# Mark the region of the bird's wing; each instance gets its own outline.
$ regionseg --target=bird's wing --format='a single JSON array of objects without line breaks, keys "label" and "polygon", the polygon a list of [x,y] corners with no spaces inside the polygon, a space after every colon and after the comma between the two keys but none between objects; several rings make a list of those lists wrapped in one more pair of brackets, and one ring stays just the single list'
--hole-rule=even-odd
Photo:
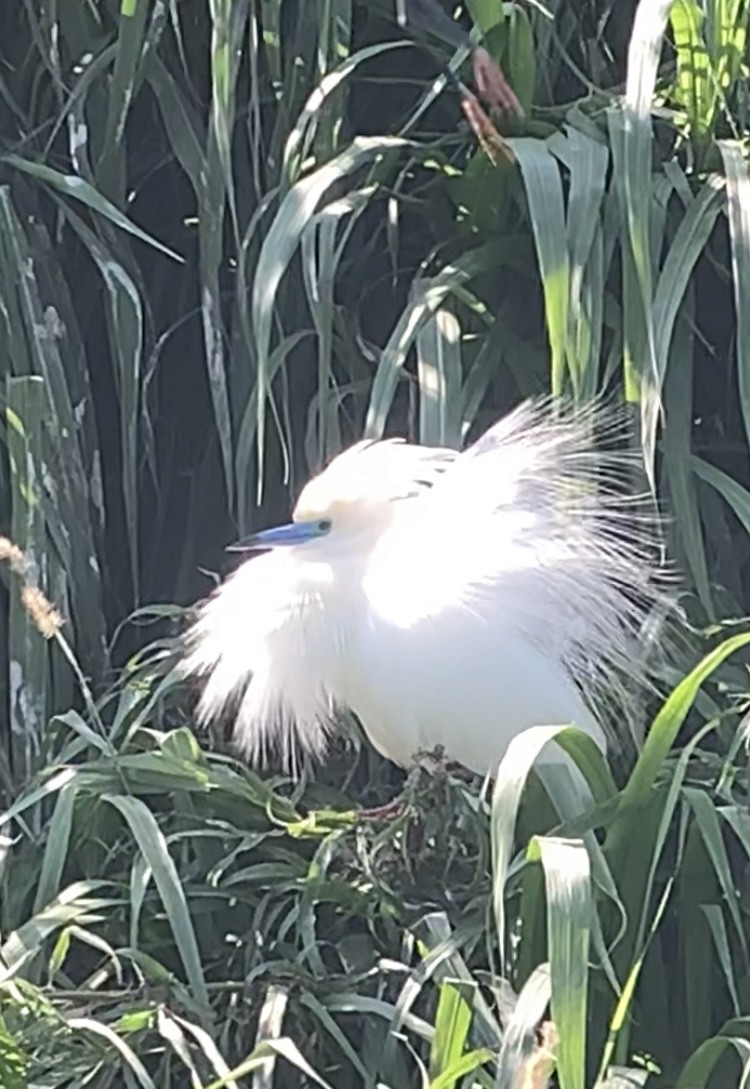
[{"label": "bird's wing", "polygon": [[508,629],[566,663],[579,682],[637,672],[632,655],[641,625],[664,594],[651,545],[656,533],[641,502],[627,494],[628,459],[615,451],[603,452],[595,443],[596,433],[617,431],[622,422],[598,408],[555,415],[547,404],[525,404],[495,425],[479,441],[454,460],[430,488],[402,506],[372,557],[366,584],[373,606],[404,627],[428,617],[468,609],[484,618],[506,617]]}]

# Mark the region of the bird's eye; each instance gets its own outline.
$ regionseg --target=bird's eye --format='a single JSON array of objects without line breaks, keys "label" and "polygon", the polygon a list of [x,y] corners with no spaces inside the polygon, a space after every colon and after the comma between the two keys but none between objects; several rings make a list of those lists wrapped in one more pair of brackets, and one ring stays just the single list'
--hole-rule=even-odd
[{"label": "bird's eye", "polygon": [[332,521],[329,519],[321,519],[318,523],[318,529],[321,534],[327,534],[331,530],[332,526]]}]

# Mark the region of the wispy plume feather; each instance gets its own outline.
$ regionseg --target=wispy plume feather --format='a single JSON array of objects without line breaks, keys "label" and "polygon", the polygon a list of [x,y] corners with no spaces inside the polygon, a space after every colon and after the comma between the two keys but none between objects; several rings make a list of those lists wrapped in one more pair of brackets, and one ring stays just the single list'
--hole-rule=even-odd
[{"label": "wispy plume feather", "polygon": [[203,606],[187,637],[183,672],[203,679],[198,715],[203,723],[231,713],[238,743],[255,759],[274,747],[290,760],[298,743],[305,751],[320,753],[342,707],[356,712],[375,746],[401,764],[409,763],[417,747],[443,746],[449,755],[482,772],[492,767],[514,734],[527,725],[574,721],[604,746],[604,723],[614,716],[621,732],[608,740],[620,742],[625,721],[636,734],[640,698],[656,679],[653,657],[642,653],[643,633],[650,619],[672,609],[669,574],[662,565],[657,513],[649,497],[632,493],[636,463],[619,442],[627,423],[623,415],[598,405],[562,411],[542,402],[525,404],[491,428],[463,453],[390,441],[358,444],[338,457],[304,489],[295,513],[297,520],[325,518],[332,530],[321,539],[247,560]]}]

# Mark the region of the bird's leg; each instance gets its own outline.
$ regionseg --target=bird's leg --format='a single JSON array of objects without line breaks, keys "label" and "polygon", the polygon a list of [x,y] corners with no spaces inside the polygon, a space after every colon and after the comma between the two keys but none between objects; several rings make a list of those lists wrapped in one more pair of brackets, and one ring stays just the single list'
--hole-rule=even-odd
[{"label": "bird's leg", "polygon": [[440,744],[432,750],[423,750],[416,754],[414,767],[409,771],[407,778],[401,791],[393,800],[380,806],[359,810],[359,816],[360,820],[391,820],[400,815],[409,804],[414,789],[425,772],[433,776],[441,774],[445,775],[453,765],[452,762],[446,761],[444,747]]},{"label": "bird's leg", "polygon": [[379,806],[362,809],[358,811],[358,818],[363,821],[374,821],[395,819],[400,813],[404,804],[404,797],[402,791],[391,801]]},{"label": "bird's leg", "polygon": [[360,810],[359,817],[363,820],[391,820],[402,814],[403,810],[408,806],[416,779],[422,769],[418,764],[409,771],[402,789],[396,797],[384,805]]}]

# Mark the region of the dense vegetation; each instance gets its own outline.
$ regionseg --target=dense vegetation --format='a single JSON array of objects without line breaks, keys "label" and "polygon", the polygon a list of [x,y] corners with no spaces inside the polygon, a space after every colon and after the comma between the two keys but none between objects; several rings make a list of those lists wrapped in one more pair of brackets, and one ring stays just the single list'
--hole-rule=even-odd
[{"label": "dense vegetation", "polygon": [[[0,506],[2,717],[0,866],[0,1086],[27,1087],[411,1086],[541,1088],[553,1067],[561,1089],[625,1085],[734,1086],[750,1068],[747,730],[743,634],[732,634],[750,599],[750,213],[747,0],[553,0],[548,4],[467,0],[467,8],[526,106],[526,120],[495,119],[500,136],[479,144],[439,54],[400,37],[390,0],[20,0],[0,8],[0,366],[4,369]],[[645,478],[662,499],[697,648],[654,721],[635,767],[606,762],[572,730],[559,735],[584,772],[585,787],[562,775],[526,780],[541,737],[532,731],[511,748],[490,795],[449,776],[411,782],[403,817],[386,824],[358,822],[354,806],[392,796],[398,776],[368,751],[344,745],[311,783],[261,777],[236,762],[217,738],[197,738],[168,661],[184,607],[211,587],[206,569],[225,570],[224,545],[238,533],[284,515],[301,479],[350,438],[393,431],[455,446],[522,397],[549,390],[582,401],[602,391],[630,405]]]}]

